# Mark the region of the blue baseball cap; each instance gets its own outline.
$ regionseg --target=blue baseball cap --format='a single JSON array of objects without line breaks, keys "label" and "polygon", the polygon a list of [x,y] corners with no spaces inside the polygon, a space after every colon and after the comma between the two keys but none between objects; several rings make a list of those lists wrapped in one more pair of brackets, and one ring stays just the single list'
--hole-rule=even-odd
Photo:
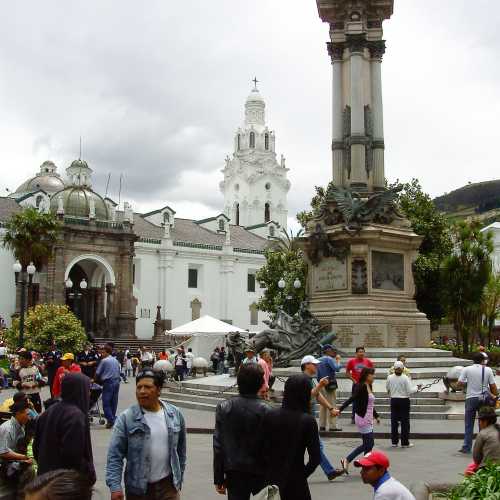
[{"label": "blue baseball cap", "polygon": [[326,344],[322,346],[322,351],[326,352],[326,351],[330,350],[337,351],[336,347],[331,344]]}]

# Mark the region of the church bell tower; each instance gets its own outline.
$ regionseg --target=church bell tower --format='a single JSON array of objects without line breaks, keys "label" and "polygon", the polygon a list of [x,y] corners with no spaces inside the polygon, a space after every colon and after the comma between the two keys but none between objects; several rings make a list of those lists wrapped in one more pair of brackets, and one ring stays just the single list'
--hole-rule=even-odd
[{"label": "church bell tower", "polygon": [[243,126],[237,129],[234,140],[234,151],[231,157],[226,157],[226,165],[222,171],[224,178],[219,187],[224,195],[224,212],[230,219],[232,224],[248,227],[267,223],[273,221],[286,229],[287,223],[287,194],[290,188],[290,183],[287,178],[288,170],[285,165],[285,159],[282,154],[280,161],[277,161],[275,149],[275,133],[266,126],[265,115],[265,103],[257,87],[258,80],[255,78],[253,88],[245,103],[245,117]]}]

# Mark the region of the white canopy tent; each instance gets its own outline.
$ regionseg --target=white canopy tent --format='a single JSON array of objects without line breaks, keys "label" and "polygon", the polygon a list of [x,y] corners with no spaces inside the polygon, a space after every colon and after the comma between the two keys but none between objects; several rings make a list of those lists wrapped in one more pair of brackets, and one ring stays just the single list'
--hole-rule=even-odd
[{"label": "white canopy tent", "polygon": [[180,326],[166,332],[166,335],[171,335],[173,338],[178,337],[180,341],[179,344],[192,348],[195,357],[200,356],[208,360],[215,347],[225,346],[225,339],[228,334],[236,332],[249,333],[245,330],[207,315],[195,320]]}]

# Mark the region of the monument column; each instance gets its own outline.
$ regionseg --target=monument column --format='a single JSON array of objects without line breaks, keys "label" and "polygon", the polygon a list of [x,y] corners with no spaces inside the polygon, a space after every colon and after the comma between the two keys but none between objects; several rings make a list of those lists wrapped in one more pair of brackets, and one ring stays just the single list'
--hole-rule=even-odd
[{"label": "monument column", "polygon": [[365,133],[365,120],[363,82],[363,73],[364,53],[366,41],[364,35],[348,35],[347,42],[350,52],[350,86],[351,108],[351,172],[350,174],[351,186],[356,189],[362,189],[367,187],[367,177],[365,155],[366,155],[365,144],[366,140]]},{"label": "monument column", "polygon": [[385,40],[378,40],[380,41],[371,42],[369,47],[371,58],[371,83],[372,105],[373,127],[373,186],[375,190],[381,190],[385,188],[384,148],[383,111],[382,82],[381,68],[382,64],[382,58],[385,51]]},{"label": "monument column", "polygon": [[333,175],[333,182],[337,185],[343,185],[344,181],[344,141],[343,110],[342,103],[343,99],[342,92],[342,84],[343,62],[344,44],[340,43],[328,43],[328,50],[332,63],[332,153]]}]

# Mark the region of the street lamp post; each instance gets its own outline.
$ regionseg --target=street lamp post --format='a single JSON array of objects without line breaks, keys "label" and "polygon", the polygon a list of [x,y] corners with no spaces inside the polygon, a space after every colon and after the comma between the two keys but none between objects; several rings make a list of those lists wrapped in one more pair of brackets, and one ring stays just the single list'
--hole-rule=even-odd
[{"label": "street lamp post", "polygon": [[[289,293],[286,297],[287,310],[288,314],[291,314],[291,302],[293,298],[294,297],[290,294]],[[283,292],[286,287],[286,282],[284,278],[281,278],[278,282],[278,286]],[[294,280],[293,285],[294,289],[297,290],[302,286],[301,282],[298,278]]]},{"label": "street lamp post", "polygon": [[20,322],[19,345],[20,349],[24,344],[25,311],[26,307],[26,288],[30,288],[32,284],[34,275],[37,269],[31,261],[24,272],[20,262],[16,261],[12,267],[15,277],[15,284],[20,286]]}]

